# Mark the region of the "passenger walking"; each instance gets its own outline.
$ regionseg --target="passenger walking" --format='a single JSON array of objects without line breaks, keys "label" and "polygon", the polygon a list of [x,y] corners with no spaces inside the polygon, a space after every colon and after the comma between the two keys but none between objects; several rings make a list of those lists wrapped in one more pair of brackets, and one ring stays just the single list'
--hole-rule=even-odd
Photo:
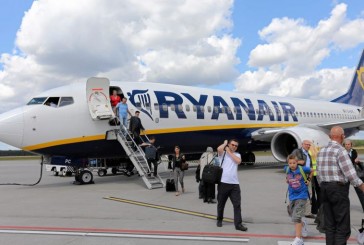
[{"label": "passenger walking", "polygon": [[288,184],[289,199],[290,201],[289,208],[291,211],[291,218],[294,223],[295,227],[295,240],[290,244],[295,245],[304,245],[303,241],[302,236],[307,236],[307,225],[306,221],[302,219],[305,213],[305,207],[308,197],[308,189],[307,185],[310,180],[308,176],[311,172],[311,168],[304,166],[298,165],[298,161],[297,157],[293,153],[287,157],[288,166],[284,166],[284,171],[287,173],[286,180]]},{"label": "passenger walking", "polygon": [[136,144],[139,145],[142,143],[140,137],[140,132],[141,130],[145,130],[143,126],[139,117],[140,112],[136,110],[135,115],[130,118],[130,130],[133,136],[133,138]]},{"label": "passenger walking", "polygon": [[208,146],[206,150],[207,151],[202,154],[199,162],[200,166],[200,174],[199,191],[203,192],[199,195],[202,196],[204,200],[204,203],[217,203],[212,199],[214,199],[215,193],[215,184],[211,183],[204,182],[202,179],[202,175],[204,167],[208,164],[214,164],[215,156],[213,152],[213,148]]},{"label": "passenger walking", "polygon": [[347,240],[351,234],[350,219],[349,183],[363,191],[364,191],[364,185],[362,180],[358,177],[347,152],[342,145],[342,143],[345,137],[343,128],[334,125],[330,132],[330,136],[331,140],[328,145],[320,150],[318,154],[317,161],[318,180],[321,188],[321,200],[323,203],[326,240],[326,244],[331,245],[338,245],[347,244]]},{"label": "passenger walking", "polygon": [[311,181],[310,183],[312,187],[311,204],[311,213],[315,215],[319,214],[318,213],[318,210],[320,206],[321,202],[320,201],[321,191],[317,178],[317,156],[319,149],[318,145],[317,147],[312,143],[309,149],[309,155],[311,156],[312,164],[312,174]]},{"label": "passenger walking", "polygon": [[121,98],[120,97],[117,93],[117,90],[113,90],[112,95],[110,95],[110,101],[112,108],[114,112],[115,113],[116,113],[115,109],[116,109],[117,104],[121,102]]},{"label": "passenger walking", "polygon": [[[349,155],[350,158],[353,165],[356,170],[358,176],[363,182],[364,180],[364,167],[358,158],[358,154],[356,150],[352,148],[352,143],[350,140],[346,139],[344,142],[344,146]],[[364,194],[358,187],[354,187],[362,207],[362,208],[364,212]]]},{"label": "passenger walking", "polygon": [[131,117],[132,116],[128,108],[127,101],[128,100],[124,97],[123,97],[121,102],[120,102],[116,105],[115,110],[118,110],[118,112],[120,123],[120,127],[122,131],[124,131],[123,126],[125,127],[125,130],[127,130],[127,123],[128,113]]},{"label": "passenger walking", "polygon": [[180,191],[179,193],[178,185],[178,181],[179,181],[181,186],[182,192],[183,193],[185,192],[184,183],[183,181],[184,177],[184,170],[181,170],[181,164],[185,162],[185,158],[184,154],[181,154],[179,146],[175,146],[174,151],[175,152],[173,156],[172,162],[173,166],[172,166],[174,174],[174,179],[176,192],[175,195],[178,196],[182,193]]},{"label": "passenger walking", "polygon": [[[141,144],[141,147],[145,147],[145,156],[147,160],[149,168],[149,170],[152,171],[152,163],[153,165],[153,175],[156,176],[157,176],[158,163],[158,149],[155,145],[155,141],[156,141],[154,136],[150,136],[149,139],[149,143],[145,143]],[[151,174],[151,172],[150,172],[148,174],[149,177]]]},{"label": "passenger walking", "polygon": [[[307,140],[303,140],[302,145],[302,147],[294,150],[292,153],[292,154],[296,156],[298,160],[298,164],[302,166],[305,166],[309,168],[312,168],[312,161],[311,156],[309,153],[309,149],[311,145],[311,141]],[[306,202],[305,213],[305,217],[310,218],[315,218],[315,216],[312,212],[311,214],[311,208],[312,210],[311,204],[312,188],[311,182],[310,181],[308,188],[310,202]]]},{"label": "passenger walking", "polygon": [[238,167],[241,163],[241,155],[236,152],[239,144],[235,138],[230,140],[225,140],[217,149],[218,154],[221,165],[223,169],[221,181],[218,185],[218,192],[217,199],[218,203],[217,208],[217,227],[222,227],[222,223],[224,215],[224,210],[227,199],[230,198],[233,205],[234,213],[234,224],[236,230],[246,231],[249,229],[242,224],[241,205],[241,192],[239,184],[238,173],[237,174]]}]

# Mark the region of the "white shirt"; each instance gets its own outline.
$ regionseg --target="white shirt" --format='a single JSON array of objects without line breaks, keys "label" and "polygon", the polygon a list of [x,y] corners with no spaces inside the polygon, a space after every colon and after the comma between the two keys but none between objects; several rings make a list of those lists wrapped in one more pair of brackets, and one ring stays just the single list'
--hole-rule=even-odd
[{"label": "white shirt", "polygon": [[[223,173],[222,174],[221,182],[229,184],[239,184],[239,181],[237,172],[238,168],[238,164],[235,163],[228,153],[226,153],[223,162],[222,161],[222,160],[224,153],[219,157],[220,162],[222,162]],[[235,152],[233,154],[240,158],[241,158],[241,155],[239,153]]]}]

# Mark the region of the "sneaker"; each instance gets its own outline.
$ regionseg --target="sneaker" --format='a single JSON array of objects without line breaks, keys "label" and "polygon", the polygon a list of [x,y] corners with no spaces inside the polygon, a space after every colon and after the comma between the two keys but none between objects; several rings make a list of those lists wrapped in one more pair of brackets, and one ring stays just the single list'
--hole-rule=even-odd
[{"label": "sneaker", "polygon": [[307,237],[308,236],[307,221],[304,219],[302,219],[302,237]]},{"label": "sneaker", "polygon": [[296,237],[291,244],[292,245],[304,245],[304,243],[302,239]]}]

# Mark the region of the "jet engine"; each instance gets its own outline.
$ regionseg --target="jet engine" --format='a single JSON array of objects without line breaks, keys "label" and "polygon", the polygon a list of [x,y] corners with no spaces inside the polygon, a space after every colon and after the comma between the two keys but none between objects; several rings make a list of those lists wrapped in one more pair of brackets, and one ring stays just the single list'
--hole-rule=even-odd
[{"label": "jet engine", "polygon": [[315,128],[296,127],[292,127],[278,132],[274,136],[271,141],[271,151],[273,155],[277,160],[282,162],[286,162],[287,156],[292,153],[293,150],[301,147],[303,140],[309,140],[316,146],[320,147],[325,146],[329,142],[328,131],[324,132],[322,128],[313,129]]}]

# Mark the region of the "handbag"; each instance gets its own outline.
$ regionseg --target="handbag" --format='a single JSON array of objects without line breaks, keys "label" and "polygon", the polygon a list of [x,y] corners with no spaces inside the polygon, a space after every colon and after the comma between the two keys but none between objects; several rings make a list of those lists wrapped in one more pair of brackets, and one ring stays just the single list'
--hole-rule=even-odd
[{"label": "handbag", "polygon": [[211,162],[204,167],[202,175],[202,180],[207,183],[216,184],[220,184],[223,171],[222,166],[226,152],[225,150],[221,164],[221,166],[216,166],[213,164],[211,164]]},{"label": "handbag", "polygon": [[183,171],[186,170],[188,170],[189,166],[190,165],[186,162],[182,162],[181,165],[180,169]]},{"label": "handbag", "polygon": [[364,176],[364,167],[362,162],[358,162],[357,164],[354,164],[355,169],[358,177],[361,178],[363,178]]}]

